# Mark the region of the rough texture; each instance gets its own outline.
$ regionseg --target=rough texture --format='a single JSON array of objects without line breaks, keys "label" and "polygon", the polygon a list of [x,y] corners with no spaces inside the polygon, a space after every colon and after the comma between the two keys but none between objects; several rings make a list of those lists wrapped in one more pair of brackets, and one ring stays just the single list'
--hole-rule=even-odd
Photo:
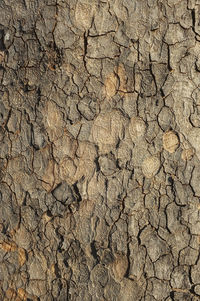
[{"label": "rough texture", "polygon": [[179,141],[178,137],[176,133],[172,131],[168,131],[164,133],[163,138],[163,145],[164,149],[170,153],[174,153],[179,146]]},{"label": "rough texture", "polygon": [[0,0],[0,7],[0,300],[83,301],[195,301],[200,300],[200,201],[200,25],[199,20],[200,0],[28,0]]}]

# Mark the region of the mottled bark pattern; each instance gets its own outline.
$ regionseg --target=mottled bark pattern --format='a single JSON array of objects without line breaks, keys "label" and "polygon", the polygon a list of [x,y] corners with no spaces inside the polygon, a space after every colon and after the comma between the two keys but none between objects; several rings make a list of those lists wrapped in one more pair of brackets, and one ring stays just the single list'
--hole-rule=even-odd
[{"label": "mottled bark pattern", "polygon": [[200,300],[200,145],[200,0],[0,0],[0,300],[83,301],[195,301]]}]

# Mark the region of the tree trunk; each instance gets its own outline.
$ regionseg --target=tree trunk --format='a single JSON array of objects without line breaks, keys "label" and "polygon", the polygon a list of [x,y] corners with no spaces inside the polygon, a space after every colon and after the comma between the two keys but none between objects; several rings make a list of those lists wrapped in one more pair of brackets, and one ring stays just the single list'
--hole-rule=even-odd
[{"label": "tree trunk", "polygon": [[199,258],[200,238],[200,113],[200,27],[199,22],[200,0],[114,0],[0,0],[0,224],[0,300],[83,301],[123,301],[200,300],[200,262]]}]

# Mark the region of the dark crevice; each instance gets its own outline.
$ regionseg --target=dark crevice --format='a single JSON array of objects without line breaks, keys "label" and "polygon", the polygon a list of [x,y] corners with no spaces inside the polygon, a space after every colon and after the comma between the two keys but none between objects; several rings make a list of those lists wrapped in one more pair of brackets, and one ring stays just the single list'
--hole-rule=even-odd
[{"label": "dark crevice", "polygon": [[174,301],[175,301],[174,296],[174,291],[171,291],[170,294],[171,299]]},{"label": "dark crevice", "polygon": [[83,61],[85,69],[87,70],[86,61],[87,50],[88,44],[88,39],[87,41],[88,36],[85,31],[83,36],[84,42],[84,48]]},{"label": "dark crevice", "polygon": [[78,202],[81,202],[82,200],[82,198],[79,190],[77,185],[77,181],[76,183],[72,185],[75,193],[76,193],[77,198]]},{"label": "dark crevice", "polygon": [[167,205],[164,210],[166,221],[166,229],[171,235],[171,232],[168,225],[170,223],[168,221],[167,208],[168,205]]},{"label": "dark crevice", "polygon": [[160,91],[161,97],[165,97],[165,95],[162,88],[160,88]]},{"label": "dark crevice", "polygon": [[117,159],[116,162],[116,166],[118,170],[122,170],[122,168],[120,166],[119,159]]},{"label": "dark crevice", "polygon": [[37,103],[38,105],[41,99],[41,90],[39,86],[36,91],[37,99]]},{"label": "dark crevice", "polygon": [[64,237],[59,233],[59,228],[58,228],[54,230],[56,231],[55,232],[60,241],[59,240],[58,248],[58,252],[61,253],[64,251],[62,247],[64,241]]},{"label": "dark crevice", "polygon": [[192,277],[192,273],[191,272],[192,268],[193,267],[189,266],[189,271],[188,275],[190,283],[193,284]]},{"label": "dark crevice", "polygon": [[150,73],[153,79],[155,86],[156,90],[155,95],[152,96],[158,95],[157,94],[158,89],[157,86],[156,79],[152,69],[152,64],[151,59],[149,54],[150,65],[149,63]]},{"label": "dark crevice", "polygon": [[0,30],[0,51],[5,51],[6,49],[4,42],[4,34],[5,36],[4,30]]},{"label": "dark crevice", "polygon": [[69,267],[67,259],[65,258],[63,261],[64,264],[67,269]]},{"label": "dark crevice", "polygon": [[97,253],[96,246],[95,245],[95,241],[92,241],[90,245],[91,249],[91,254],[96,261],[97,265],[100,261],[100,259]]},{"label": "dark crevice", "polygon": [[106,195],[107,197],[108,187],[108,179],[105,179],[105,185]]},{"label": "dark crevice", "polygon": [[[195,285],[192,285],[191,289],[189,291],[192,295],[197,296],[199,297],[198,301],[199,299],[200,301],[200,298],[198,293],[197,295],[195,292]],[[196,300],[196,299],[195,298],[195,300]]]},{"label": "dark crevice", "polygon": [[111,33],[116,33],[114,32],[116,31],[112,30],[107,32],[106,33],[94,35],[89,35],[88,33],[88,37],[94,38],[99,37],[105,36]]},{"label": "dark crevice", "polygon": [[55,264],[55,274],[57,278],[60,278],[60,276],[61,278],[60,271],[57,264]]},{"label": "dark crevice", "polygon": [[[195,32],[195,20],[196,22],[195,17],[195,9],[193,9],[191,10],[192,24],[192,28],[194,32]],[[197,33],[195,33],[195,34],[196,34]]]},{"label": "dark crevice", "polygon": [[142,232],[147,226],[146,224],[144,227],[140,229],[137,236],[138,244],[139,245],[141,245],[141,241],[140,236]]},{"label": "dark crevice", "polygon": [[167,50],[168,51],[167,64],[168,69],[171,73],[172,69],[172,68],[170,64],[170,47],[168,44],[167,47],[168,45]]},{"label": "dark crevice", "polygon": [[99,172],[100,171],[100,167],[98,159],[100,158],[97,157],[94,161],[94,162],[96,166],[96,171]]}]

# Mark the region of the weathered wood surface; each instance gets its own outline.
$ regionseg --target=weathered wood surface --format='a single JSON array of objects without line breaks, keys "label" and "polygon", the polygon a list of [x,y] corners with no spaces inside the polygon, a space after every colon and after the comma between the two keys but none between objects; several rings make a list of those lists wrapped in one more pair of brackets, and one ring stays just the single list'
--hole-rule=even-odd
[{"label": "weathered wood surface", "polygon": [[200,0],[0,0],[0,211],[0,300],[83,301],[167,301],[200,300],[200,160]]}]

